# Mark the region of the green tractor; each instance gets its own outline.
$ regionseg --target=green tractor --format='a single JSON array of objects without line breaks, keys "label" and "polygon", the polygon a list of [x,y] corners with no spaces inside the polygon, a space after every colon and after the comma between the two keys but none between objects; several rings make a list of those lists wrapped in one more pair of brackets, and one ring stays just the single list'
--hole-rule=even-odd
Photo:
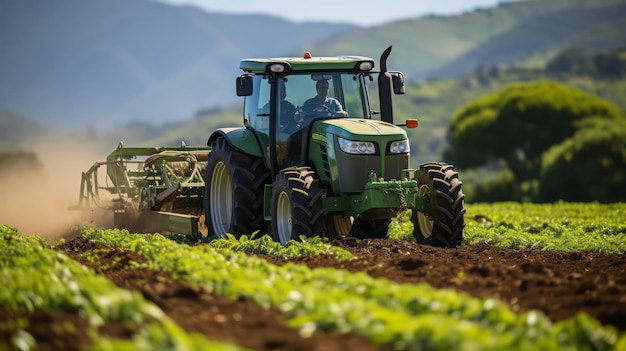
[{"label": "green tractor", "polygon": [[[464,224],[464,198],[458,174],[452,165],[437,162],[423,163],[416,169],[410,168],[410,145],[405,128],[417,127],[417,121],[409,119],[399,124],[394,123],[391,94],[404,94],[404,82],[402,73],[388,71],[386,62],[391,50],[390,46],[380,57],[381,71],[374,71],[374,60],[363,56],[314,57],[307,52],[302,57],[246,59],[239,62],[243,72],[236,80],[236,95],[245,97],[243,127],[218,129],[211,134],[207,143],[210,149],[206,166],[203,202],[205,212],[204,221],[210,235],[269,233],[274,240],[284,244],[289,240],[323,235],[329,237],[385,238],[389,236],[388,227],[393,217],[406,210],[412,210],[413,234],[417,242],[442,247],[455,247],[461,243]],[[380,111],[371,110],[367,85],[377,77]]]}]

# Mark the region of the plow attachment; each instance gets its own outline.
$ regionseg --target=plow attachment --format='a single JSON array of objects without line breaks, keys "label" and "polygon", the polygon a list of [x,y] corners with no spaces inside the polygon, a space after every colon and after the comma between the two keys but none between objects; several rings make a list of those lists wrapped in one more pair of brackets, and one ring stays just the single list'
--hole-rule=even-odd
[{"label": "plow attachment", "polygon": [[112,212],[114,226],[138,232],[171,232],[197,236],[203,231],[201,218],[204,213],[202,201],[204,194],[204,180],[208,155],[211,147],[197,146],[134,147],[124,147],[122,143],[103,162],[97,162],[87,171],[82,173],[81,186],[78,205],[71,208],[79,210],[101,210]]}]

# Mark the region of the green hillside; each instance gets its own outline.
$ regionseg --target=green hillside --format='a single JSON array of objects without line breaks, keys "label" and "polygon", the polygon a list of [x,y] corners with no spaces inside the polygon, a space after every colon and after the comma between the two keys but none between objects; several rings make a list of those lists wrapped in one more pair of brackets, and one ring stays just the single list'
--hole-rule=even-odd
[{"label": "green hillside", "polygon": [[[400,70],[413,79],[421,79],[437,75],[451,77],[469,73],[478,65],[501,63],[509,63],[514,60],[523,60],[536,53],[552,53],[568,45],[576,44],[588,49],[598,49],[600,43],[603,50],[626,45],[625,33],[626,0],[554,0],[548,1],[528,0],[517,2],[500,3],[496,8],[480,9],[457,16],[432,16],[395,22],[371,28],[351,30],[304,48],[319,56],[357,53],[378,58],[383,47],[394,45],[394,52],[389,61],[390,68]],[[467,64],[458,61],[467,55],[473,60]]]},{"label": "green hillside", "polygon": [[[596,52],[600,50],[610,51],[617,47],[626,47],[626,0],[528,0],[516,2],[504,2],[494,8],[478,9],[454,17],[432,16],[395,22],[375,27],[349,30],[301,49],[311,51],[315,56],[351,54],[365,55],[378,59],[382,49],[392,44],[393,52],[388,60],[390,69],[403,71],[407,79],[407,94],[394,99],[394,110],[398,121],[408,118],[419,118],[420,128],[409,131],[412,142],[412,164],[442,159],[449,121],[456,110],[467,102],[485,94],[500,90],[509,83],[547,79],[554,80],[593,93],[626,109],[626,82],[623,78],[597,77],[584,70],[577,74],[548,74],[544,70],[548,62],[573,46],[581,51]],[[0,149],[28,149],[28,141],[41,139],[41,134],[55,142],[59,140],[84,140],[89,145],[103,148],[104,155],[122,141],[127,145],[167,145],[178,144],[183,140],[189,145],[204,145],[209,134],[218,127],[241,126],[242,100],[227,108],[212,108],[198,112],[190,120],[162,123],[158,112],[150,122],[129,122],[107,133],[90,131],[66,133],[60,121],[54,130],[35,122],[38,116],[24,116],[11,112],[0,112]],[[419,79],[438,74],[442,76],[457,75],[449,79]],[[230,89],[219,89],[220,93],[236,98]],[[373,91],[371,104],[377,106],[376,93]],[[219,91],[209,91],[202,88],[203,93],[212,95]],[[301,51],[293,51],[293,55],[301,55]],[[232,84],[236,72],[228,81]]]}]

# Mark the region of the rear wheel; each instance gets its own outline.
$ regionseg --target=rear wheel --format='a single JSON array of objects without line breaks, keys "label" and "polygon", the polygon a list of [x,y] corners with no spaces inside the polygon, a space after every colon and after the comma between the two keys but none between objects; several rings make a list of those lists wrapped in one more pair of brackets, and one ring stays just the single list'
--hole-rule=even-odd
[{"label": "rear wheel", "polygon": [[321,201],[322,191],[319,186],[319,180],[315,172],[308,167],[289,167],[279,172],[274,183],[271,209],[272,217],[272,235],[274,240],[283,244],[292,239],[298,240],[301,235],[312,237],[321,235],[324,229],[324,214]]},{"label": "rear wheel", "polygon": [[206,216],[205,221],[209,235],[224,236],[227,232],[237,236],[244,234],[251,234],[258,230],[264,235],[267,231],[267,227],[263,217],[263,196],[264,186],[269,178],[269,174],[261,158],[249,155],[234,149],[224,138],[219,138],[212,143],[211,151],[208,158],[205,185],[204,207]]},{"label": "rear wheel", "polygon": [[462,183],[458,178],[458,174],[451,165],[436,163],[429,163],[421,166],[417,181],[419,195],[425,195],[429,196],[432,209],[430,213],[424,213],[414,210],[411,217],[414,227],[413,235],[418,243],[441,247],[455,247],[461,244],[463,238],[462,233],[465,225],[464,218],[465,211],[464,204],[464,195],[461,188]]},{"label": "rear wheel", "polygon": [[355,219],[352,216],[346,217],[342,215],[330,214],[325,214],[325,236],[332,240],[337,239],[345,238],[349,233]]}]

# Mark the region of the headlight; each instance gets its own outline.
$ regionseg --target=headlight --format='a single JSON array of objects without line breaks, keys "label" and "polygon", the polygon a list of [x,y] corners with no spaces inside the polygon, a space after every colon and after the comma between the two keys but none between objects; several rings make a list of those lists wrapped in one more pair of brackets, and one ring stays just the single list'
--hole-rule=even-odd
[{"label": "headlight", "polygon": [[392,154],[410,153],[410,145],[407,139],[404,140],[391,142],[389,152]]},{"label": "headlight", "polygon": [[354,141],[348,140],[338,137],[339,147],[345,152],[351,154],[375,154],[376,149],[374,143],[370,142],[360,141]]},{"label": "headlight", "polygon": [[367,61],[363,61],[358,64],[358,69],[360,69],[362,71],[368,71],[372,69],[374,65],[373,62]]}]

